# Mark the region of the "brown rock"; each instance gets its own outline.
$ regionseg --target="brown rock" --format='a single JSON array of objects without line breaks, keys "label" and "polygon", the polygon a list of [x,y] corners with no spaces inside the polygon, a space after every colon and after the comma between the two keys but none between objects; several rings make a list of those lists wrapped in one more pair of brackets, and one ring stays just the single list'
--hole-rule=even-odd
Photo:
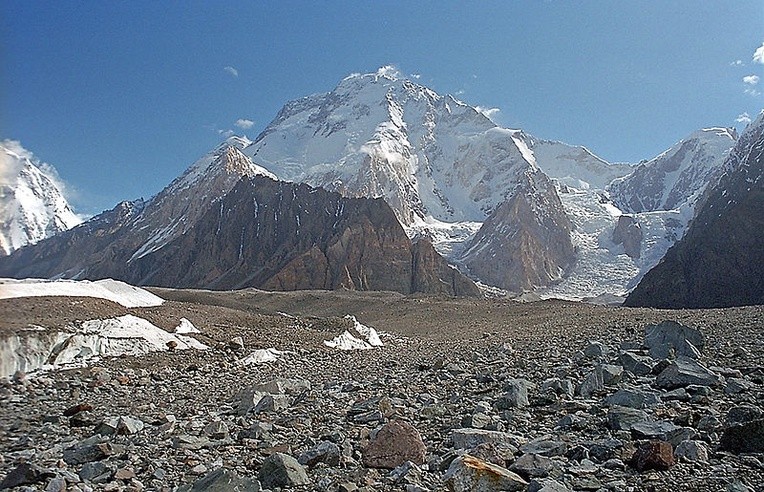
[{"label": "brown rock", "polygon": [[93,411],[93,406],[89,404],[85,403],[81,403],[67,408],[63,413],[64,416],[69,417],[73,416],[81,412],[86,411]]},{"label": "brown rock", "polygon": [[640,472],[647,470],[667,470],[672,467],[675,463],[672,444],[665,441],[654,440],[643,444],[639,447],[632,458],[631,465]]},{"label": "brown rock", "polygon": [[408,460],[420,466],[425,462],[426,448],[418,431],[410,424],[404,421],[397,420],[388,423],[381,428],[373,441],[363,450],[363,464],[368,467],[393,469]]}]

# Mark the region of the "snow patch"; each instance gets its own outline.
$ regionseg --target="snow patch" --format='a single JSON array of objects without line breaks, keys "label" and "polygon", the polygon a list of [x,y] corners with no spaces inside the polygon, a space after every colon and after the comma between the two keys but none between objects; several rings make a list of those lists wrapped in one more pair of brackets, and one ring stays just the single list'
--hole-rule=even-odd
[{"label": "snow patch", "polygon": [[274,348],[268,348],[266,349],[260,349],[256,350],[246,357],[238,361],[240,365],[255,365],[268,362],[272,362],[278,360],[282,355],[295,353],[290,351],[281,351]]},{"label": "snow patch", "polygon": [[182,334],[201,333],[201,331],[192,324],[189,320],[185,318],[181,318],[179,325],[175,328],[174,333],[178,334]]},{"label": "snow patch", "polygon": [[56,280],[42,279],[14,279],[0,278],[0,299],[9,298],[51,296],[78,297],[89,297],[110,300],[127,308],[138,307],[152,307],[162,305],[165,300],[143,289],[112,279],[105,279],[96,281],[60,279]]},{"label": "snow patch", "polygon": [[354,316],[349,315],[344,318],[353,322],[353,328],[346,330],[341,334],[331,340],[324,341],[325,345],[330,348],[334,348],[340,350],[366,350],[384,346],[376,330],[359,322]]},{"label": "snow patch", "polygon": [[0,346],[0,377],[8,377],[17,371],[54,370],[64,367],[83,366],[90,361],[103,357],[110,357],[126,355],[137,356],[159,351],[168,351],[172,345],[175,350],[197,349],[204,350],[209,347],[190,337],[171,334],[154,325],[145,319],[131,315],[126,315],[121,317],[86,321],[71,331],[23,331],[7,337]]}]

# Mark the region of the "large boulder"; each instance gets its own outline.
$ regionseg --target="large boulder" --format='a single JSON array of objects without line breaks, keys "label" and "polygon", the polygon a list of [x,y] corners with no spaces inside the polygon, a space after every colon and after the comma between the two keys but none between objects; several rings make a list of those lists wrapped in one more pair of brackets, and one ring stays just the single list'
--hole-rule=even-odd
[{"label": "large boulder", "polygon": [[651,357],[655,359],[665,359],[671,356],[684,356],[697,359],[705,344],[705,339],[702,333],[697,329],[682,325],[674,321],[665,321],[658,324],[650,325],[645,328],[645,345],[648,349]]},{"label": "large boulder", "polygon": [[366,467],[393,469],[408,461],[421,466],[425,461],[426,447],[418,430],[406,421],[396,420],[386,424],[380,429],[375,437],[363,451],[363,463]]},{"label": "large boulder", "polygon": [[451,492],[487,492],[510,491],[525,491],[528,486],[528,482],[514,472],[500,466],[486,462],[470,455],[464,455],[455,459],[451,464],[445,476],[446,485]]}]

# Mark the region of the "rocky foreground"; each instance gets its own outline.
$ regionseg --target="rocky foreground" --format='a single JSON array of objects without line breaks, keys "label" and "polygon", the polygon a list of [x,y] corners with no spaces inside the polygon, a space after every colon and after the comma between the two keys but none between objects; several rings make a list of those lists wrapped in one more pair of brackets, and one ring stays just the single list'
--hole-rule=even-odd
[{"label": "rocky foreground", "polygon": [[[0,302],[9,327],[17,329],[30,324],[47,329],[95,316],[135,313],[171,330],[182,315],[203,331],[196,337],[211,348],[205,351],[181,350],[101,360],[85,368],[16,376],[0,384],[0,489],[61,491],[218,490],[435,491],[697,490],[764,491],[764,307],[684,311],[611,308],[554,301],[524,304],[504,301],[401,296],[393,294],[157,291],[168,300],[162,307],[125,309],[80,299],[45,299],[45,309],[36,310],[18,300]],[[379,330],[384,346],[368,350],[338,351],[323,344],[347,327],[346,313]],[[270,362],[242,364],[255,348],[286,352]]]}]

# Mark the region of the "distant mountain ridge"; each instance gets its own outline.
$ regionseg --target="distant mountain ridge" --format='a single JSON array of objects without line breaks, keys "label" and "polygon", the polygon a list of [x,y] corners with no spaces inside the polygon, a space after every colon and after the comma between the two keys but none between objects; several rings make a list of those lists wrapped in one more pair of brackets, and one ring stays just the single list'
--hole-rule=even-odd
[{"label": "distant mountain ridge", "polygon": [[40,167],[41,163],[17,142],[9,140],[0,141],[0,255],[5,255],[28,244],[32,244],[79,224],[82,220],[74,213],[56,182],[45,170]]},{"label": "distant mountain ridge", "polygon": [[699,201],[697,214],[691,223],[685,236],[672,247],[658,265],[647,273],[625,302],[629,306],[646,306],[664,308],[704,308],[764,304],[764,207],[764,111],[748,127],[728,156],[724,164],[725,173],[709,187]]},{"label": "distant mountain ridge", "polygon": [[79,226],[0,259],[0,276],[23,277],[59,277],[83,279],[115,278],[137,285],[223,289],[260,287],[277,290],[314,289],[392,290],[405,293],[422,292],[456,295],[479,295],[474,283],[449,266],[425,240],[413,245],[386,203],[380,200],[352,199],[304,185],[277,181],[271,173],[253,163],[239,148],[246,142],[239,139],[230,139],[198,161],[157,195],[146,201],[125,202]]}]

